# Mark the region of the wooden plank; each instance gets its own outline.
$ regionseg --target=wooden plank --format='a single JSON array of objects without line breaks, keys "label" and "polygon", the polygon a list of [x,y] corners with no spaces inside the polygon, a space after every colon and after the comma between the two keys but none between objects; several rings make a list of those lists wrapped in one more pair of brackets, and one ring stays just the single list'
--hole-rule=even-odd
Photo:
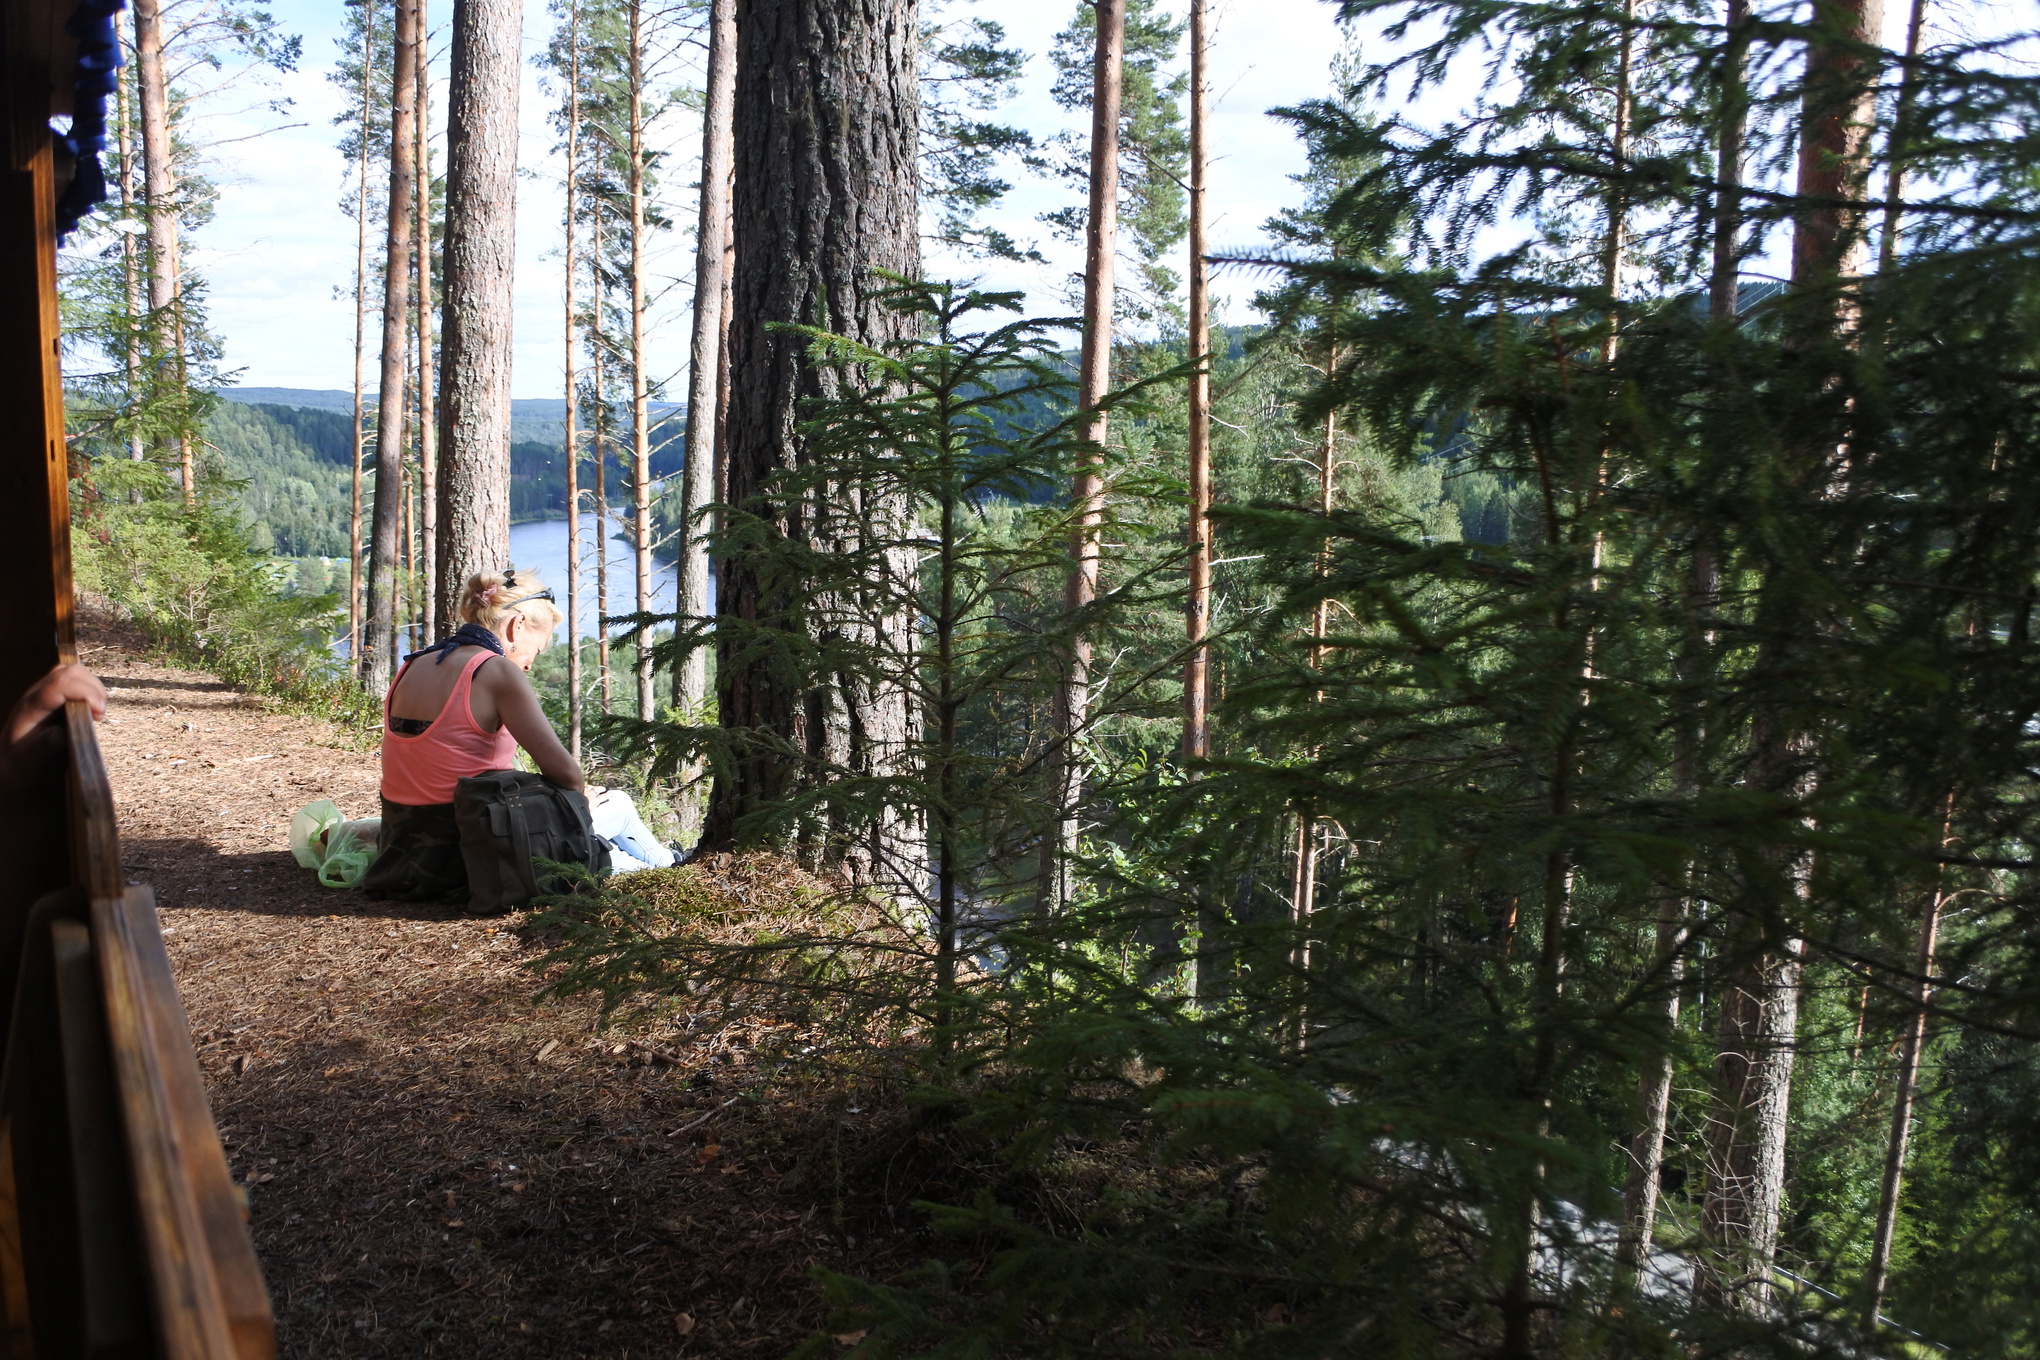
[{"label": "wooden plank", "polygon": [[83,887],[92,899],[119,899],[125,891],[118,839],[117,816],[110,783],[88,705],[75,699],[65,705],[69,753],[70,840],[73,882]]},{"label": "wooden plank", "polygon": [[34,1352],[26,1284],[27,1274],[23,1257],[21,1227],[13,1154],[13,1117],[0,1114],[0,1311],[5,1313],[0,1322],[0,1355],[7,1360],[32,1360]]},{"label": "wooden plank", "polygon": [[91,934],[83,922],[62,918],[50,921],[48,943],[54,990],[72,1183],[83,1347],[87,1357],[146,1355],[151,1332],[146,1267],[138,1252],[133,1211],[134,1192],[121,1133]]},{"label": "wooden plank", "polygon": [[223,1360],[237,1354],[224,1304],[210,1268],[206,1231],[186,1177],[187,1152],[163,1076],[132,917],[123,898],[95,897],[89,906],[104,999],[109,1043],[135,1185],[135,1206],[149,1266],[161,1360]]},{"label": "wooden plank", "polygon": [[157,1045],[157,1059],[184,1159],[183,1168],[204,1227],[207,1250],[234,1341],[237,1360],[267,1360],[275,1354],[274,1322],[269,1298],[246,1222],[244,1204],[234,1184],[211,1112],[154,906],[152,891],[146,887],[128,888],[123,899],[137,953],[137,975],[142,984]]},{"label": "wooden plank", "polygon": [[0,106],[4,106],[5,165],[0,165],[0,407],[11,414],[0,430],[0,502],[9,506],[7,531],[0,534],[0,570],[18,601],[18,629],[10,646],[0,649],[0,712],[5,712],[33,681],[60,659],[75,659],[69,538],[68,463],[59,365],[55,246],[55,168],[48,120],[55,107],[54,60],[71,50],[55,5],[46,0],[12,0],[0,7],[5,43],[0,45]]}]

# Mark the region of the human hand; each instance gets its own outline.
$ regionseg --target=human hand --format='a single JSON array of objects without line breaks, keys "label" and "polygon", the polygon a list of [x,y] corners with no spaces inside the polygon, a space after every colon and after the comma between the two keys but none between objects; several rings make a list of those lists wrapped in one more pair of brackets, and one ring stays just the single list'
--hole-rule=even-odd
[{"label": "human hand", "polygon": [[40,725],[68,701],[79,700],[88,703],[95,721],[104,719],[107,700],[105,689],[97,677],[81,665],[67,664],[55,667],[23,696],[8,719],[6,731],[7,744],[10,748],[19,745]]}]

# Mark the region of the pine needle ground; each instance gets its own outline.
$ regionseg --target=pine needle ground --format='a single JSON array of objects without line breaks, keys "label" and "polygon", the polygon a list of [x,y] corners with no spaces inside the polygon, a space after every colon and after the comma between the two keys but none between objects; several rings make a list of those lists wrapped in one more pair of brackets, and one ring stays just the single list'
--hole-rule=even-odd
[{"label": "pine needle ground", "polygon": [[[955,1156],[914,1119],[882,1071],[780,1066],[813,1038],[765,1013],[672,1007],[599,1028],[598,1004],[584,997],[534,1004],[541,981],[525,965],[545,948],[508,921],[486,921],[319,888],[283,847],[290,813],[324,796],[353,816],[374,812],[377,757],[315,720],[283,713],[201,674],[154,663],[136,635],[99,616],[88,620],[84,659],[106,679],[113,698],[102,736],[120,809],[128,878],[153,885],[214,1107],[274,1296],[282,1356],[638,1357],[785,1353],[826,1318],[814,1266],[885,1280],[931,1253],[916,1201],[968,1199]],[[804,885],[791,865],[741,860],[690,873],[688,893],[738,922],[767,891]]]}]

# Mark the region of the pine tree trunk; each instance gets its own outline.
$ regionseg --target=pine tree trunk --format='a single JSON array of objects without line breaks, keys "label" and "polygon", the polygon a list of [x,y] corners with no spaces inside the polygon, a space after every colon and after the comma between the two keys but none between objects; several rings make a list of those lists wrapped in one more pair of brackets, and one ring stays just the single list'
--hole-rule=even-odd
[{"label": "pine tree trunk", "polygon": [[580,585],[578,403],[575,351],[578,188],[581,91],[580,56],[581,33],[579,3],[570,3],[567,15],[568,64],[566,92],[564,282],[564,378],[565,398],[564,449],[566,461],[567,539],[566,624],[567,628],[568,748],[577,763],[581,756],[583,720],[582,657],[579,623],[579,589]]},{"label": "pine tree trunk", "polygon": [[[1792,278],[1795,290],[1832,290],[1863,274],[1867,245],[1864,210],[1841,204],[1861,201],[1869,167],[1870,134],[1875,122],[1876,70],[1864,53],[1881,42],[1882,0],[1819,0],[1816,19],[1828,28],[1810,41],[1802,106],[1796,194],[1821,205],[1796,214],[1793,233]],[[1837,298],[1834,310],[1837,326],[1848,326],[1855,308]]]},{"label": "pine tree trunk", "polygon": [[[773,473],[808,457],[793,429],[800,399],[825,395],[834,379],[808,362],[805,342],[770,329],[777,322],[823,326],[875,345],[902,336],[910,324],[876,300],[888,285],[876,269],[914,278],[919,272],[917,221],[918,18],[913,0],[753,0],[739,12],[734,135],[738,148],[733,204],[738,249],[728,357],[732,374],[725,466],[731,502],[754,502]],[[903,760],[915,720],[903,684],[851,681],[800,688],[770,660],[726,640],[719,644],[718,699],[724,728],[768,732],[818,766],[886,775]],[[757,565],[739,554],[720,564],[718,616],[794,630],[822,616],[882,652],[905,655],[910,619],[902,612],[859,619],[847,601],[798,600],[767,594]],[[890,812],[854,835],[845,827],[820,828],[816,854],[876,880],[921,879],[926,849],[905,816]],[[709,845],[734,844],[742,818],[791,790],[801,773],[782,756],[756,745],[738,753],[716,782],[705,837]],[[904,512],[855,485],[837,489],[831,518],[885,526]],[[778,532],[826,551],[849,545],[815,541],[809,506],[782,503],[768,508]]]},{"label": "pine tree trunk", "polygon": [[[125,310],[123,352],[126,379],[125,400],[128,413],[132,418],[145,391],[143,293],[138,243],[133,232],[123,231],[121,240],[123,296]],[[133,111],[130,106],[130,83],[126,75],[117,75],[115,128],[117,156],[117,181],[124,224],[133,224],[135,203]],[[131,430],[128,440],[130,458],[139,462],[147,456],[139,430]],[[117,43],[132,50],[122,11],[114,11]]]},{"label": "pine tree trunk", "polygon": [[372,97],[374,8],[365,5],[363,13],[362,76],[360,94],[362,111],[357,162],[357,262],[356,273],[349,538],[348,543],[348,662],[359,674],[363,645],[363,565],[362,542],[365,414],[363,380],[366,316],[367,247],[369,227],[369,195],[368,180],[370,113]]},{"label": "pine tree trunk", "polygon": [[437,589],[439,616],[451,619],[465,583],[475,574],[509,566],[509,463],[518,91],[521,74],[521,6],[513,0],[455,0],[447,136],[446,228],[443,249]]},{"label": "pine tree trunk", "polygon": [[[645,234],[647,227],[643,90],[643,21],[641,0],[628,0],[627,194],[629,201],[630,240],[629,251],[630,361],[632,389],[632,540],[635,574],[635,608],[641,618],[652,609],[649,390],[645,351],[647,300]],[[655,717],[650,626],[641,621],[634,634],[637,717],[646,721]]]},{"label": "pine tree trunk", "polygon": [[408,324],[414,143],[411,124],[414,49],[419,39],[417,0],[396,0],[392,86],[390,178],[387,208],[381,358],[378,392],[375,471],[361,675],[369,693],[381,695],[390,684],[396,641],[396,574],[400,545],[405,427],[406,344]]},{"label": "pine tree trunk", "polygon": [[[175,314],[179,300],[179,211],[164,53],[161,0],[135,0],[134,15],[138,102],[140,106],[149,264],[149,343],[152,386],[159,395],[168,384],[181,384],[181,357]],[[159,439],[158,453],[167,458],[175,445],[184,497],[187,505],[195,501],[195,476],[189,438]]]},{"label": "pine tree trunk", "polygon": [[429,29],[426,0],[420,0],[415,68],[414,136],[416,160],[415,252],[417,296],[415,318],[417,349],[415,379],[418,416],[419,508],[420,525],[417,564],[421,593],[419,619],[422,642],[429,642],[440,634],[443,616],[437,606],[437,432],[435,428],[430,156],[429,151]]},{"label": "pine tree trunk", "polygon": [[[1922,914],[1917,937],[1910,993],[1911,1006],[1901,1040],[1896,1087],[1870,1258],[1865,1271],[1864,1328],[1872,1332],[1879,1326],[1881,1308],[1886,1288],[1920,1068],[1925,1043],[1939,922],[1950,897],[1944,883],[1937,885]],[[1944,801],[1941,843],[1944,852],[1952,842],[1953,795]]]},{"label": "pine tree trunk", "polygon": [[[1118,160],[1126,0],[1095,0],[1096,27],[1083,333],[1080,355],[1079,410],[1086,413],[1080,436],[1102,446],[1106,433],[1106,415],[1096,408],[1109,388],[1113,319],[1118,197]],[[1090,642],[1079,630],[1062,650],[1060,675],[1051,714],[1051,833],[1044,837],[1039,907],[1053,911],[1069,898],[1067,867],[1078,838],[1083,794],[1083,765],[1078,747],[1088,707]],[[1071,563],[1065,589],[1064,612],[1073,615],[1093,602],[1098,586],[1103,483],[1101,455],[1094,453],[1081,459],[1070,492],[1076,524],[1070,543]]]},{"label": "pine tree trunk", "polygon": [[1184,724],[1182,746],[1184,757],[1197,760],[1209,754],[1208,634],[1211,608],[1212,530],[1207,518],[1211,502],[1210,465],[1210,330],[1206,246],[1208,134],[1208,0],[1192,0],[1190,18],[1190,133],[1188,259],[1188,356],[1203,360],[1188,382],[1188,453],[1189,505],[1186,529],[1189,547],[1186,616],[1188,651],[1184,683]]},{"label": "pine tree trunk", "polygon": [[[690,627],[708,615],[710,580],[706,523],[698,523],[705,507],[715,500],[716,414],[721,383],[722,346],[732,164],[736,42],[735,0],[711,0],[693,314],[676,609],[679,627]],[[703,646],[684,652],[676,677],[676,705],[687,721],[695,721],[707,698],[708,654]],[[684,793],[680,808],[683,837],[697,837],[706,803],[697,781]],[[702,778],[698,762],[686,772],[693,782]]]},{"label": "pine tree trunk", "polygon": [[598,620],[596,644],[600,706],[605,716],[612,711],[613,699],[609,644],[609,604],[608,581],[609,525],[606,472],[610,418],[604,369],[605,348],[602,327],[605,315],[606,281],[603,265],[603,221],[599,208],[591,224],[591,258],[594,262],[592,281],[594,296],[589,333],[591,351],[593,403],[590,439],[593,456],[593,502],[595,514],[596,586]]},{"label": "pine tree trunk", "polygon": [[[1785,1149],[1804,945],[1764,922],[1797,911],[1799,901],[1762,901],[1763,883],[1784,881],[1799,899],[1810,890],[1811,863],[1805,851],[1792,849],[1745,891],[1754,899],[1737,905],[1726,945],[1730,968],[1720,1003],[1716,1076],[1718,1103],[1710,1128],[1709,1183],[1701,1220],[1715,1258],[1699,1276],[1704,1291],[1754,1314],[1768,1309],[1784,1187]],[[1793,320],[1803,336],[1852,330],[1859,311],[1845,290],[1862,268],[1864,212],[1846,203],[1860,200],[1868,170],[1868,133],[1873,119],[1876,72],[1863,54],[1881,39],[1880,0],[1828,0],[1816,11],[1819,28],[1809,40],[1802,106],[1796,192],[1808,205],[1796,215],[1792,245],[1793,289],[1802,302]],[[1797,582],[1779,578],[1762,586],[1757,608],[1758,674],[1789,676],[1805,628]],[[1804,739],[1781,722],[1765,719],[1753,734],[1752,785],[1777,794],[1804,796],[1818,773],[1804,769]],[[1833,447],[1802,450],[1784,473],[1802,496],[1815,496],[1835,475]]]}]

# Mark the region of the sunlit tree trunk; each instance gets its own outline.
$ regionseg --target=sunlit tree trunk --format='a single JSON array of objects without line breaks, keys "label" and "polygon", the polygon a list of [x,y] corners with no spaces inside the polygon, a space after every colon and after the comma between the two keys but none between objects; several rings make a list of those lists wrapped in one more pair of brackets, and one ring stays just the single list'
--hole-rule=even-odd
[{"label": "sunlit tree trunk", "polygon": [[381,694],[389,687],[396,644],[396,589],[402,515],[405,401],[414,157],[412,118],[414,49],[419,40],[417,0],[396,0],[391,119],[390,179],[386,215],[386,248],[373,507],[370,537],[366,618],[361,661],[363,682],[372,694]]},{"label": "sunlit tree trunk", "polygon": [[[1731,967],[1721,997],[1716,1068],[1717,1104],[1710,1127],[1708,1188],[1701,1221],[1712,1250],[1709,1268],[1701,1272],[1702,1289],[1752,1313],[1768,1309],[1781,1215],[1786,1144],[1804,949],[1798,939],[1775,940],[1763,921],[1772,910],[1795,913],[1799,903],[1749,900],[1735,910],[1724,948]],[[1858,207],[1868,170],[1868,135],[1874,113],[1875,72],[1865,55],[1881,38],[1880,0],[1822,0],[1810,39],[1800,119],[1796,193],[1808,204],[1795,217],[1792,245],[1793,290],[1800,295],[1799,309],[1787,323],[1809,339],[1818,332],[1853,329],[1858,308],[1847,294],[1848,281],[1862,272],[1864,214]],[[1765,714],[1753,735],[1752,785],[1777,794],[1804,794],[1815,775],[1805,769],[1804,739],[1781,721]],[[1758,671],[1788,674],[1804,621],[1794,583],[1782,580],[1762,586],[1757,604]],[[1800,495],[1817,496],[1832,474],[1833,449],[1807,449],[1786,472]],[[1784,882],[1799,900],[1810,890],[1811,856],[1801,849],[1785,851],[1766,881]],[[1772,890],[1753,880],[1744,895],[1760,895]]]},{"label": "sunlit tree trunk", "polygon": [[[722,343],[726,325],[723,302],[726,289],[733,140],[736,41],[735,0],[711,0],[690,363],[690,381],[684,461],[676,611],[682,628],[708,616],[710,575],[704,508],[715,499],[718,395],[722,388]],[[676,674],[676,705],[687,721],[696,721],[707,698],[708,654],[704,646],[685,651]],[[688,839],[698,835],[705,806],[705,791],[696,784],[682,798],[682,832]],[[687,773],[696,782],[702,777],[698,762]]]},{"label": "sunlit tree trunk", "polygon": [[589,335],[591,350],[593,404],[590,439],[593,462],[593,499],[595,526],[597,614],[596,650],[601,711],[606,715],[613,710],[613,685],[609,651],[609,522],[606,473],[610,416],[605,375],[605,349],[602,328],[607,298],[603,267],[603,220],[599,211],[591,223],[591,259],[595,264],[592,286],[594,296]]},{"label": "sunlit tree trunk", "polygon": [[361,91],[362,118],[357,156],[357,244],[350,472],[350,511],[348,545],[348,662],[359,671],[363,645],[363,565],[362,542],[365,418],[363,373],[366,321],[367,251],[369,228],[369,135],[374,63],[374,9],[364,7]]},{"label": "sunlit tree trunk", "polygon": [[[1118,194],[1119,132],[1125,35],[1125,0],[1097,0],[1083,332],[1080,355],[1079,404],[1082,437],[1101,446],[1106,436],[1106,415],[1097,408],[1109,388],[1113,320]],[[1050,717],[1052,826],[1042,845],[1040,907],[1053,911],[1069,898],[1068,865],[1079,835],[1084,769],[1078,746],[1088,708],[1090,641],[1079,629],[1058,657],[1062,667]],[[1072,615],[1092,604],[1098,588],[1103,497],[1102,453],[1084,455],[1072,480],[1071,504],[1074,520],[1064,606]]]},{"label": "sunlit tree trunk", "polygon": [[[175,385],[182,405],[183,368],[179,326],[176,320],[180,289],[178,184],[174,167],[161,0],[136,0],[134,11],[137,88],[141,124],[149,266],[149,341],[152,382],[157,391]],[[158,451],[166,456],[175,443],[184,499],[188,505],[195,501],[195,473],[191,440],[180,417],[175,440],[162,440]]]},{"label": "sunlit tree trunk", "polygon": [[[125,312],[123,351],[126,384],[124,397],[131,418],[141,401],[145,390],[144,356],[146,329],[143,317],[142,261],[135,233],[123,229],[121,242],[123,293]],[[115,81],[116,109],[115,124],[118,186],[124,227],[135,224],[135,140],[129,78],[123,74]],[[128,434],[129,458],[138,461],[145,459],[144,442],[137,428]],[[114,11],[117,42],[132,51],[123,9]]]},{"label": "sunlit tree trunk", "polygon": [[442,615],[437,606],[437,442],[434,377],[431,188],[428,103],[429,95],[429,29],[426,0],[419,0],[419,36],[415,56],[415,98],[413,114],[416,163],[415,250],[417,297],[415,315],[417,358],[415,377],[418,435],[419,550],[416,561],[420,589],[419,622],[422,640],[428,641],[440,634]]},{"label": "sunlit tree trunk", "polygon": [[566,461],[567,559],[566,606],[569,751],[578,762],[581,755],[583,721],[582,656],[579,624],[580,550],[578,403],[576,364],[576,298],[578,189],[581,88],[580,63],[581,45],[579,4],[571,4],[567,16],[567,88],[565,94],[566,134],[564,268],[564,371],[565,407],[564,448]]},{"label": "sunlit tree trunk", "polygon": [[455,0],[447,122],[446,232],[443,245],[437,590],[440,616],[451,618],[463,587],[474,574],[509,566],[509,464],[518,92],[521,75],[521,6],[514,0]]},{"label": "sunlit tree trunk", "polygon": [[1211,502],[1210,463],[1210,325],[1206,252],[1208,133],[1208,0],[1192,0],[1190,16],[1190,131],[1188,259],[1188,352],[1201,362],[1188,381],[1188,567],[1186,627],[1189,650],[1185,668],[1183,755],[1196,760],[1209,755],[1209,659],[1205,641],[1210,626],[1212,542],[1208,514]]},{"label": "sunlit tree trunk", "polygon": [[[649,404],[649,380],[646,368],[647,281],[646,276],[647,185],[643,90],[643,8],[641,0],[628,0],[627,194],[629,203],[629,330],[632,418],[632,539],[636,611],[642,616],[650,612],[653,602]],[[645,720],[655,717],[650,625],[641,621],[634,635],[637,716]]]}]

